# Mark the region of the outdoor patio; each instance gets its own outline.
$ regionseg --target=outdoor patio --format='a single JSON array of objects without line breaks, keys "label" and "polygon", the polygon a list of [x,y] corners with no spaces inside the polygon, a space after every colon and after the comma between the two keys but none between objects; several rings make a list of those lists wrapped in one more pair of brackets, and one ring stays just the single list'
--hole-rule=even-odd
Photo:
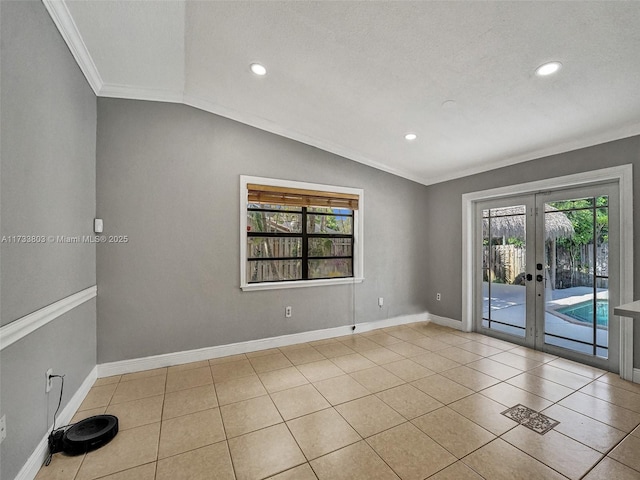
[{"label": "outdoor patio", "polygon": [[[593,287],[574,287],[563,289],[547,289],[545,293],[546,300],[545,317],[545,333],[570,338],[588,343],[593,343],[593,325],[580,325],[577,321],[570,321],[569,317],[558,312],[557,309],[573,306],[592,300],[593,296]],[[491,298],[489,303],[488,282],[483,282],[483,317],[487,319],[489,304],[491,304],[491,320],[510,324],[506,325],[491,323],[491,328],[506,333],[523,336],[526,317],[525,306],[525,294],[526,290],[524,286],[495,283],[491,283]],[[545,342],[584,353],[592,354],[592,347],[576,342],[547,336]],[[598,328],[596,332],[598,345],[608,345],[608,329]],[[597,299],[608,299],[608,289],[597,289]],[[598,355],[607,356],[606,349],[598,349]]]}]

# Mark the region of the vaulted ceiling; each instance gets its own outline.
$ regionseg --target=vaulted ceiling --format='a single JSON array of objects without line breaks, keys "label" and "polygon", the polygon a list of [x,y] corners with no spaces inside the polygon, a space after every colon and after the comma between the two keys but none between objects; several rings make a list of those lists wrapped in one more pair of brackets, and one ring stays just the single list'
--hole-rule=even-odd
[{"label": "vaulted ceiling", "polygon": [[[640,2],[479,2],[269,1],[151,1],[43,0],[97,95],[184,103],[288,137],[426,185],[534,158],[640,134]],[[545,77],[534,74],[537,67],[549,61],[562,62],[559,72]],[[265,76],[256,76],[249,68],[254,61],[268,69]],[[405,133],[416,133],[416,140],[405,140]]]}]

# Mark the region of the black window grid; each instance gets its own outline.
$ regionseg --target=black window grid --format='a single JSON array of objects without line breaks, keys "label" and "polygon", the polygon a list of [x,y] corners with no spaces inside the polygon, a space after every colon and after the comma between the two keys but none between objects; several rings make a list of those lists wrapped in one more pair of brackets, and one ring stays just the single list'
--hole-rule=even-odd
[{"label": "black window grid", "polygon": [[[353,222],[354,212],[350,210],[346,213],[324,212],[308,211],[308,207],[301,207],[301,211],[295,210],[287,210],[268,208],[260,208],[253,206],[249,206],[247,212],[284,213],[301,214],[302,233],[276,232],[261,232],[247,231],[247,238],[255,237],[264,238],[298,238],[302,239],[302,252],[300,256],[271,257],[247,257],[247,262],[256,261],[275,261],[300,260],[302,268],[302,278],[293,281],[317,280],[322,278],[309,278],[309,260],[347,259],[351,261],[351,275],[346,275],[342,277],[323,277],[326,278],[353,278],[354,242],[354,234],[314,233],[309,233],[307,226],[308,215],[319,216],[333,216],[348,217],[352,218],[352,230],[353,228]],[[313,256],[309,255],[309,239],[318,238],[336,239],[343,238],[351,240],[351,255],[347,255]],[[268,283],[265,281],[253,282],[249,281],[248,283]],[[274,280],[277,281],[289,281],[287,280]]]}]

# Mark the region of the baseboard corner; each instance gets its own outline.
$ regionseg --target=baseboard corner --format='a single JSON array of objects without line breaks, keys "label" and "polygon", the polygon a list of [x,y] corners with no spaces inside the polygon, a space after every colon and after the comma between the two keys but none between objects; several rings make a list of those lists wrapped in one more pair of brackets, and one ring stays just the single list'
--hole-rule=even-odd
[{"label": "baseboard corner", "polygon": [[[98,367],[94,366],[81,385],[71,398],[59,415],[56,422],[60,426],[67,425],[84,400],[97,378]],[[31,455],[27,460],[17,475],[14,480],[32,480],[36,477],[48,454],[48,438],[51,431],[50,427]]]},{"label": "baseboard corner", "polygon": [[428,316],[428,321],[432,322],[438,325],[447,327],[462,331],[464,331],[463,324],[461,321],[450,318],[437,315],[429,313]]}]

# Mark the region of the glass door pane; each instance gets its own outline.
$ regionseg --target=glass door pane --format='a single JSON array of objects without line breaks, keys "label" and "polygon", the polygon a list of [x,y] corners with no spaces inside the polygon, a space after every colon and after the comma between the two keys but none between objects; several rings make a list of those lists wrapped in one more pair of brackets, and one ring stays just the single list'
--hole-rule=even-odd
[{"label": "glass door pane", "polygon": [[496,208],[485,208],[481,210],[482,224],[482,327],[487,329],[525,338],[527,317],[526,298],[526,272],[527,264],[526,260],[527,206],[523,204]]},{"label": "glass door pane", "polygon": [[544,287],[544,342],[547,344],[606,359],[609,355],[609,196],[604,195],[549,202],[544,202],[544,250],[545,270]]}]

